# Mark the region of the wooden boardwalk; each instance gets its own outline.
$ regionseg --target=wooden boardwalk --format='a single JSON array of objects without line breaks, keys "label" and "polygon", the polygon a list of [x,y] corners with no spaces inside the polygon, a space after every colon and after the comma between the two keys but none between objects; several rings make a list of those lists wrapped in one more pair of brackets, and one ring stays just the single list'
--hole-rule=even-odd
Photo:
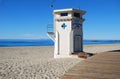
[{"label": "wooden boardwalk", "polygon": [[115,50],[117,51],[113,51],[101,53],[93,56],[81,62],[80,62],[77,64],[72,68],[67,71],[61,78],[62,79],[120,79],[120,50]]}]

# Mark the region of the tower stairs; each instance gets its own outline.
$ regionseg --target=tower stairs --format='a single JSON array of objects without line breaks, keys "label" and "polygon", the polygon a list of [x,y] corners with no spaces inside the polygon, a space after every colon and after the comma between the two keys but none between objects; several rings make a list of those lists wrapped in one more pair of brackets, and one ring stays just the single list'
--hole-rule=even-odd
[{"label": "tower stairs", "polygon": [[53,24],[48,24],[47,27],[47,35],[54,43],[55,39],[55,36],[53,26]]}]

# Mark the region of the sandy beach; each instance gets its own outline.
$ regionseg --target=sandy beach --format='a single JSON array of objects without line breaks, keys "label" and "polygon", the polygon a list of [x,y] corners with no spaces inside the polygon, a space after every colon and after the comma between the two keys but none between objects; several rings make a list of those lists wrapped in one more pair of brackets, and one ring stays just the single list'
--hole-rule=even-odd
[{"label": "sandy beach", "polygon": [[[36,46],[34,47],[0,47],[0,79],[60,79],[60,78],[68,69],[72,67],[79,62],[83,60],[79,58],[64,58],[54,59],[53,57],[54,51],[54,47],[52,46]],[[90,53],[98,53],[107,51],[116,50],[120,49],[120,44],[108,44],[104,45],[100,44],[102,45],[84,45],[84,51]]]}]

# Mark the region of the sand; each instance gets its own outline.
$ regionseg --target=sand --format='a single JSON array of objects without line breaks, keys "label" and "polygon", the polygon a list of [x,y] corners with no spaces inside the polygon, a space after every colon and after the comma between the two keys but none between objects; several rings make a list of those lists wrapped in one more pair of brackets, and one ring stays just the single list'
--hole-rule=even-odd
[{"label": "sand", "polygon": [[[79,62],[83,60],[79,58],[63,58],[55,59],[53,58],[54,48],[53,46],[37,46],[35,47],[0,47],[0,79],[60,79],[60,78],[68,69],[72,67]],[[104,52],[107,51],[116,50],[120,49],[120,44],[113,44],[115,45],[110,44],[108,45],[84,45],[84,50],[85,52],[94,53]]]},{"label": "sand", "polygon": [[110,51],[115,50],[120,50],[120,44],[101,44],[97,45],[93,44],[95,45],[84,45],[84,51],[90,53],[98,53]]}]

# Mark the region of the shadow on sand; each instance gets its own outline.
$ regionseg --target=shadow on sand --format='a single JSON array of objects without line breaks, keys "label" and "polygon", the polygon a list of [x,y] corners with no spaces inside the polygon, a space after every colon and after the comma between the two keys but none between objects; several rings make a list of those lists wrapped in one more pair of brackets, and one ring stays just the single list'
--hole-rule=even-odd
[{"label": "shadow on sand", "polygon": [[86,53],[87,57],[90,57],[95,55],[96,54],[90,53]]},{"label": "shadow on sand", "polygon": [[113,50],[111,51],[107,51],[110,52],[120,52],[120,50]]}]

